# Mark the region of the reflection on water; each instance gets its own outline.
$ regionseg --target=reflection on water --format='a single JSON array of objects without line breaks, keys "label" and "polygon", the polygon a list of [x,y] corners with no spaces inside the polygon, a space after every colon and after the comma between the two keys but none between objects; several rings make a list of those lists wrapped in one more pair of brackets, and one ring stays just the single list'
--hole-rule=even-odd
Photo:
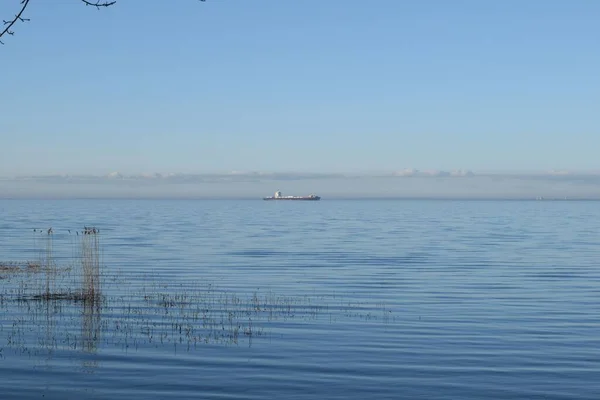
[{"label": "reflection on water", "polygon": [[[279,328],[288,321],[308,321],[322,319],[331,324],[342,318],[389,323],[394,320],[391,311],[383,304],[321,295],[288,296],[257,290],[244,296],[222,289],[211,283],[167,285],[160,281],[160,277],[145,276],[143,285],[129,286],[116,274],[109,275],[101,268],[100,257],[102,250],[98,235],[94,229],[78,236],[80,252],[73,252],[74,257],[60,259],[71,266],[58,265],[52,254],[54,242],[49,233],[43,257],[37,268],[21,267],[16,263],[4,263],[4,277],[7,284],[0,296],[3,315],[10,321],[7,345],[17,352],[48,361],[61,351],[81,351],[84,369],[91,371],[98,367],[97,353],[103,347],[119,348],[126,351],[164,347],[189,351],[203,344],[239,345],[241,341],[250,346],[258,338],[270,336],[270,330]],[[101,288],[108,279],[112,294],[102,293]]]},{"label": "reflection on water", "polygon": [[[87,353],[93,354],[97,353],[101,329],[101,313],[103,297],[101,290],[100,268],[101,262],[101,249],[99,231],[94,227],[85,227],[80,231],[69,231],[69,237],[62,244],[71,244],[71,257],[55,257],[54,244],[54,229],[34,229],[34,254],[38,255],[38,260],[25,262],[0,262],[0,269],[7,284],[0,296],[0,302],[7,316],[16,316],[8,337],[8,344],[22,353],[34,354],[44,360],[50,360],[58,349],[81,349]],[[79,338],[73,329],[77,320],[81,321]],[[96,362],[87,360],[84,367],[94,367]]]},{"label": "reflection on water", "polygon": [[[87,353],[94,354],[98,351],[98,343],[100,339],[101,331],[101,301],[93,301],[84,300],[83,303],[82,324],[81,328],[82,346],[83,351]],[[84,368],[91,371],[98,367],[98,361],[94,358],[83,360]]]},{"label": "reflection on water", "polygon": [[16,316],[10,326],[8,345],[22,353],[33,354],[50,358],[56,350],[64,349],[79,350],[93,355],[103,346],[110,346],[126,350],[167,346],[189,350],[201,344],[237,345],[244,339],[248,346],[252,346],[252,340],[269,335],[269,329],[289,321],[308,321],[320,319],[332,324],[342,318],[387,323],[395,321],[391,311],[384,304],[350,301],[332,296],[281,296],[271,292],[263,293],[258,291],[245,297],[219,289],[213,284],[202,286],[179,287],[169,291],[162,285],[153,285],[129,296],[104,296],[96,300],[53,299],[49,300],[13,298],[5,294],[2,303],[4,316]]},{"label": "reflection on water", "polygon": [[[52,360],[56,353],[64,350],[81,351],[93,357],[82,357],[84,370],[92,371],[98,367],[98,361],[92,356],[97,353],[101,332],[101,303],[86,300],[72,304],[61,304],[65,300],[52,300],[44,302],[19,300],[14,302],[12,307],[5,307],[2,311],[10,315],[20,315],[13,322],[8,337],[8,346],[20,354],[38,358],[41,366],[50,367]],[[75,328],[78,322],[80,323],[79,336]],[[81,318],[77,318],[77,313],[81,313]]]}]

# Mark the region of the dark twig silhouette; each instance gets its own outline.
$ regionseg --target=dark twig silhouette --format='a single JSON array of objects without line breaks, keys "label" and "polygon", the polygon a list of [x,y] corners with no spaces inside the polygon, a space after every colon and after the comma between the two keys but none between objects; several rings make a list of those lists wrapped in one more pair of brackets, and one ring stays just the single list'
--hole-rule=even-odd
[{"label": "dark twig silhouette", "polygon": [[[1,39],[5,35],[14,35],[14,31],[10,29],[18,22],[27,22],[31,20],[22,16],[25,10],[29,4],[31,0],[20,0],[21,8],[19,12],[15,14],[14,18],[2,21],[4,27],[0,32],[0,44],[5,44]],[[97,0],[93,1],[87,0],[80,0],[84,5],[94,7],[98,9],[109,7],[115,5],[117,2],[117,0],[113,0],[105,1]],[[204,2],[207,0],[200,0],[199,1]]]},{"label": "dark twig silhouette", "polygon": [[[3,20],[4,28],[0,34],[0,38],[6,34],[10,35],[14,35],[14,31],[11,30],[11,27],[18,21],[25,22],[30,20],[22,17],[23,13],[29,4],[30,0],[21,0],[21,10],[17,13],[13,19],[9,20]],[[0,41],[0,44],[5,44],[1,40]]]},{"label": "dark twig silhouette", "polygon": [[97,8],[98,9],[100,9],[100,7],[108,7],[115,4],[116,2],[116,0],[112,1],[102,2],[99,1],[93,2],[85,0],[81,0],[85,5],[89,6],[93,6]]}]

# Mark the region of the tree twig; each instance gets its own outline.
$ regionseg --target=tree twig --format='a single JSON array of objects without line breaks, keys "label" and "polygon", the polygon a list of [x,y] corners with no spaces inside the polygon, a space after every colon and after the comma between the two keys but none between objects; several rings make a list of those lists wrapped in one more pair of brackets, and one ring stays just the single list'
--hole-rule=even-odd
[{"label": "tree twig", "polygon": [[[9,35],[14,35],[14,31],[11,30],[12,26],[18,21],[22,22],[26,22],[31,20],[28,18],[23,18],[22,16],[25,10],[29,4],[30,0],[20,0],[21,6],[20,11],[16,14],[14,18],[9,20],[3,20],[3,24],[4,28],[0,33],[0,38],[6,34]],[[117,3],[117,0],[80,0],[84,5],[89,6],[95,7],[99,10],[101,7],[108,7],[113,5]],[[1,41],[0,39],[0,44],[5,44]],[[207,0],[199,0],[204,2]]]},{"label": "tree twig", "polygon": [[86,0],[80,0],[87,6],[93,6],[97,8],[98,9],[100,9],[100,7],[108,7],[114,5],[116,2],[116,0],[110,1],[103,1],[97,0],[94,2]]},{"label": "tree twig", "polygon": [[[10,30],[13,25],[18,21],[25,22],[30,20],[27,18],[23,18],[22,15],[25,10],[29,4],[30,0],[21,0],[21,5],[22,5],[21,9],[15,16],[12,20],[3,20],[4,28],[0,34],[0,38],[6,34],[10,35],[14,35],[14,31]],[[0,44],[5,44],[1,41],[0,39]]]}]

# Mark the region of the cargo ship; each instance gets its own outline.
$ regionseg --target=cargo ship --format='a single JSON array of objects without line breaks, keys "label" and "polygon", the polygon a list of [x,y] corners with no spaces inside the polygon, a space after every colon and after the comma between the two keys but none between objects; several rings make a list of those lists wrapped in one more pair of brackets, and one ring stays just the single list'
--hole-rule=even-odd
[{"label": "cargo ship", "polygon": [[276,191],[278,192],[275,192],[274,196],[264,197],[263,200],[296,200],[313,201],[317,201],[321,199],[320,196],[314,195],[315,194],[311,194],[308,196],[282,196],[281,191]]}]

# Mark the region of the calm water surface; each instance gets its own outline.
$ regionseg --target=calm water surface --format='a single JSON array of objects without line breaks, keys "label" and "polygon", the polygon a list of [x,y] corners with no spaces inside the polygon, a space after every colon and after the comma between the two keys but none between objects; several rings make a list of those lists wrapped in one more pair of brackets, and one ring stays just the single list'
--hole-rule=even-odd
[{"label": "calm water surface", "polygon": [[49,235],[32,230],[52,227],[52,258],[59,269],[51,287],[57,291],[79,286],[80,232],[84,225],[99,227],[103,298],[99,305],[67,300],[35,301],[30,297],[44,287],[45,271],[0,271],[0,398],[103,399],[229,398],[234,399],[295,398],[580,399],[600,399],[600,246],[600,202],[326,200],[315,202],[117,200],[37,201],[0,200],[0,262],[45,259]]}]

